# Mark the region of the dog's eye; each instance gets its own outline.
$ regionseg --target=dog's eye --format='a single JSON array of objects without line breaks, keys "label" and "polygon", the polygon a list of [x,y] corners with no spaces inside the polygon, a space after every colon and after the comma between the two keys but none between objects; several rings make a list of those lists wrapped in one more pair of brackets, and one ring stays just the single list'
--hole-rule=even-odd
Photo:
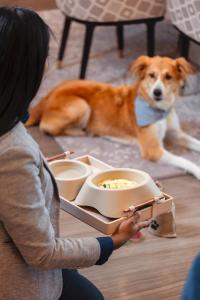
[{"label": "dog's eye", "polygon": [[155,74],[153,73],[149,73],[149,77],[153,79],[155,78]]},{"label": "dog's eye", "polygon": [[173,77],[169,74],[166,74],[165,77],[166,80],[171,80],[172,78]]}]

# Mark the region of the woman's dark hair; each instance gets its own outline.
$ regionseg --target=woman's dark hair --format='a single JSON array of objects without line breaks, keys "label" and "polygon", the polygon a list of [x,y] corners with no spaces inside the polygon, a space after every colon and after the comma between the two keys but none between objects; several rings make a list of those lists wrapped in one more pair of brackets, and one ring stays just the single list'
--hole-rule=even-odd
[{"label": "woman's dark hair", "polygon": [[38,14],[33,11],[23,8],[14,8],[0,7],[0,135],[1,135],[8,131],[17,123],[21,120],[26,112],[31,101],[38,91],[43,75],[49,46],[50,32],[48,27]]}]

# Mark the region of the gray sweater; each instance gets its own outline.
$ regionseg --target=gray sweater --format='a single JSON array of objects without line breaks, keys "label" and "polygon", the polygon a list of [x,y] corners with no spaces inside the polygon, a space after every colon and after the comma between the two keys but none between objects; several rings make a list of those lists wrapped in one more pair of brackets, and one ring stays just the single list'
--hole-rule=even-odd
[{"label": "gray sweater", "polygon": [[55,182],[41,153],[37,144],[27,132],[21,122],[8,133],[0,137],[0,300],[58,300],[62,290],[62,279],[61,268],[79,268],[88,267],[94,265],[99,258],[100,254],[100,245],[96,238],[64,239],[59,237],[59,213],[60,205],[58,193]]}]

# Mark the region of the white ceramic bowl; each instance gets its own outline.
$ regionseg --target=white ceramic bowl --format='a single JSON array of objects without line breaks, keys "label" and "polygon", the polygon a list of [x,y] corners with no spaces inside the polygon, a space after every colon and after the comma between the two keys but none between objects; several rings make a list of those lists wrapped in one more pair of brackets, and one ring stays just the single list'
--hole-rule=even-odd
[{"label": "white ceramic bowl", "polygon": [[59,194],[63,197],[69,200],[74,200],[86,179],[91,173],[90,168],[85,164],[81,162],[77,161],[63,159],[61,160],[56,160],[50,163],[49,164],[50,169],[54,176],[56,180],[58,186]]},{"label": "white ceramic bowl", "polygon": [[[75,201],[76,204],[82,206],[88,206],[92,207],[96,209],[103,215],[112,218],[118,218],[124,216],[124,209],[127,209],[131,206],[135,206],[142,203],[152,199],[156,196],[160,196],[163,194],[148,174],[142,171],[137,170],[135,169],[121,168],[119,169],[115,169],[104,171],[94,175],[88,177],[80,191]],[[127,179],[135,181],[138,184],[134,187],[125,188],[119,189],[109,189],[96,186],[101,182],[107,179]]]}]

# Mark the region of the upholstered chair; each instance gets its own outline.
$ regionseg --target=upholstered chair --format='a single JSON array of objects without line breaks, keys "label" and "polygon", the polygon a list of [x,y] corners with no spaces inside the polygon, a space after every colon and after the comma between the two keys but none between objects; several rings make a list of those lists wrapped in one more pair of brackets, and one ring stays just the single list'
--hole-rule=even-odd
[{"label": "upholstered chair", "polygon": [[63,13],[65,17],[61,42],[58,57],[58,66],[61,67],[70,27],[71,22],[74,21],[81,23],[86,27],[84,42],[84,46],[80,74],[80,78],[84,78],[85,76],[90,49],[94,30],[96,26],[116,26],[116,30],[119,53],[121,57],[123,55],[124,43],[123,25],[145,23],[147,27],[147,54],[153,57],[155,49],[155,25],[157,22],[162,20],[165,12],[165,0],[91,0],[56,0],[57,6]]},{"label": "upholstered chair", "polygon": [[182,56],[188,59],[190,42],[191,40],[198,44],[200,44],[200,0],[167,0],[167,14],[171,21],[173,25],[177,28],[180,33],[180,40],[181,56]]}]

